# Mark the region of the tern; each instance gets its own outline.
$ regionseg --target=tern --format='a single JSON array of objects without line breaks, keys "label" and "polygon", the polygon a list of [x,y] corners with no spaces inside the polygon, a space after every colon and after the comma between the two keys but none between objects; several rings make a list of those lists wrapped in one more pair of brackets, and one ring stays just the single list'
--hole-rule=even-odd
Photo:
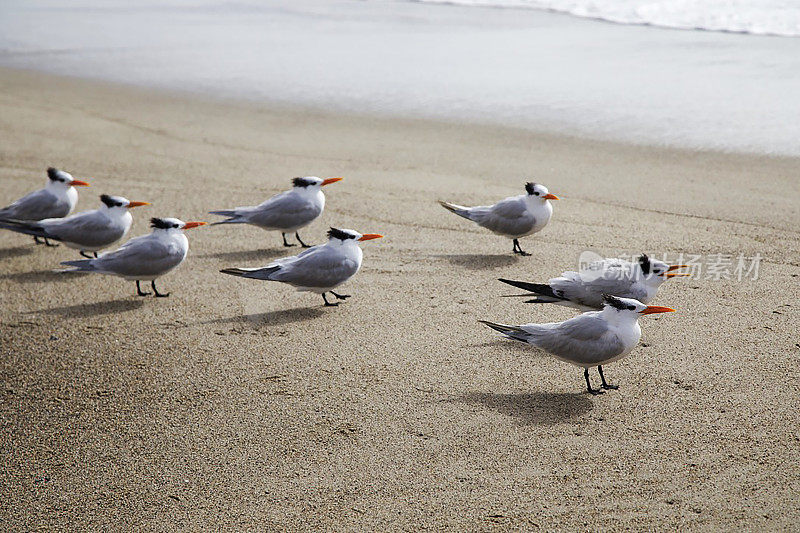
[{"label": "tern", "polygon": [[356,274],[361,266],[363,253],[357,242],[383,238],[380,234],[363,234],[350,229],[330,228],[328,235],[329,239],[327,243],[309,248],[298,255],[277,260],[262,268],[227,268],[219,271],[226,274],[255,279],[282,282],[296,287],[298,291],[307,291],[321,294],[326,306],[337,306],[338,302],[330,303],[325,295],[329,291],[336,299],[345,300],[351,296],[334,292],[333,290]]},{"label": "tern", "polygon": [[603,309],[605,294],[627,298],[632,298],[646,304],[654,298],[661,284],[668,279],[689,274],[673,272],[688,265],[669,265],[661,261],[650,259],[646,254],[642,254],[635,263],[614,258],[598,260],[588,264],[581,272],[569,271],[563,272],[560,277],[552,278],[545,284],[523,282],[500,278],[499,281],[531,292],[523,296],[536,296],[525,303],[551,303],[584,311]]},{"label": "tern", "polygon": [[514,326],[483,321],[479,321],[511,339],[527,343],[544,350],[561,360],[584,368],[584,375],[588,392],[594,395],[602,393],[602,389],[593,389],[589,377],[589,367],[597,367],[603,389],[618,389],[617,385],[607,384],[603,372],[602,365],[618,360],[628,354],[639,342],[642,333],[637,319],[643,315],[676,311],[672,308],[657,306],[648,306],[634,299],[628,298],[619,298],[607,295],[604,299],[603,310],[584,313],[563,322]]},{"label": "tern", "polygon": [[549,193],[548,189],[540,184],[528,182],[525,186],[526,193],[518,196],[509,197],[493,205],[487,206],[466,207],[442,201],[438,202],[446,209],[483,227],[488,229],[496,234],[505,236],[513,239],[513,252],[524,256],[531,255],[522,250],[518,239],[540,231],[550,220],[552,213],[552,206],[549,200],[559,200],[557,196]]},{"label": "tern", "polygon": [[188,252],[188,240],[182,231],[204,225],[206,222],[184,222],[176,218],[153,218],[151,220],[152,233],[131,239],[115,251],[102,254],[98,258],[61,262],[62,265],[76,267],[63,272],[91,272],[118,276],[130,281],[135,281],[138,296],[148,296],[151,292],[143,292],[140,287],[140,281],[150,281],[155,297],[167,297],[170,293],[159,293],[155,285],[155,280],[173,270],[183,262]]},{"label": "tern", "polygon": [[[37,221],[45,219],[65,217],[71,213],[77,203],[78,194],[74,186],[90,186],[87,182],[75,179],[68,173],[52,167],[47,169],[48,181],[45,187],[21,198],[4,208],[0,209],[0,219],[4,220],[27,221]],[[42,244],[38,236],[34,236],[35,244]],[[51,245],[46,238],[44,242],[47,246],[59,246]]]},{"label": "tern", "polygon": [[229,217],[225,220],[212,223],[212,225],[225,224],[251,224],[267,230],[281,231],[285,247],[295,246],[287,242],[286,233],[294,232],[297,239],[301,246],[305,248],[311,247],[301,240],[298,230],[308,225],[322,214],[325,204],[325,196],[321,189],[322,186],[341,181],[341,177],[323,179],[316,177],[297,177],[292,180],[293,188],[277,195],[256,206],[239,207],[229,210],[210,211],[211,214]]},{"label": "tern", "polygon": [[104,195],[99,196],[104,207],[62,218],[49,218],[34,222],[27,222],[11,220],[0,220],[0,227],[47,240],[62,241],[67,247],[79,250],[82,256],[89,258],[88,252],[93,252],[96,258],[98,251],[111,245],[123,238],[131,228],[132,218],[129,209],[140,206],[151,205],[147,202],[130,201],[123,197]]}]

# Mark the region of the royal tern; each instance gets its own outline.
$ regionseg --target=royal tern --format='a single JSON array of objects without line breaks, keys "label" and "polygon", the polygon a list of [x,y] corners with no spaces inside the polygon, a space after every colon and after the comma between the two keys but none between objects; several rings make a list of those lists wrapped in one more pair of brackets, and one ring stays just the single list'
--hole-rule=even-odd
[{"label": "royal tern", "polygon": [[130,281],[136,281],[137,295],[146,296],[152,293],[141,291],[140,281],[150,281],[155,297],[167,297],[170,293],[162,294],[156,289],[155,280],[176,268],[184,261],[188,251],[188,240],[182,231],[204,225],[206,222],[184,222],[176,218],[151,218],[152,233],[131,239],[115,251],[102,254],[97,258],[64,262],[60,264],[75,267],[64,272],[92,272],[118,276]]},{"label": "royal tern", "polygon": [[[68,173],[51,167],[47,169],[48,181],[45,187],[29,194],[19,199],[5,208],[0,209],[0,220],[27,221],[37,221],[45,219],[64,217],[70,214],[76,205],[78,198],[78,194],[74,186],[90,186],[87,182],[75,179]],[[36,244],[42,244],[38,236],[33,236]],[[59,246],[51,245],[46,238],[44,242],[47,246]]]},{"label": "royal tern", "polygon": [[661,284],[670,278],[689,274],[672,272],[687,265],[669,265],[661,261],[650,259],[646,254],[642,254],[635,263],[614,258],[600,260],[589,263],[581,272],[567,271],[543,284],[501,279],[500,281],[532,293],[520,296],[533,296],[537,297],[525,303],[552,303],[585,311],[601,309],[604,304],[603,296],[607,294],[620,297],[635,299],[646,304],[652,300]]},{"label": "royal tern", "polygon": [[101,208],[76,214],[68,217],[43,219],[37,222],[9,221],[0,220],[0,227],[28,235],[63,242],[67,247],[79,250],[81,255],[91,258],[86,252],[93,252],[96,258],[98,251],[109,246],[123,238],[131,227],[132,217],[128,209],[139,206],[151,205],[147,202],[128,201],[125,197],[104,195],[100,197],[103,204]]},{"label": "royal tern", "polygon": [[589,368],[597,366],[603,389],[615,389],[619,386],[607,384],[603,374],[602,365],[618,360],[629,353],[639,342],[642,333],[637,319],[642,315],[675,311],[674,309],[658,306],[648,306],[634,299],[605,296],[603,310],[584,313],[563,322],[515,326],[479,321],[509,338],[530,344],[550,353],[559,359],[584,368],[584,375],[588,392],[598,394],[604,392],[599,389],[592,389],[589,377]]},{"label": "royal tern", "polygon": [[326,306],[335,306],[339,303],[329,303],[324,293],[329,292],[337,299],[344,300],[351,296],[336,293],[333,290],[356,274],[361,266],[363,253],[357,242],[383,237],[378,234],[361,234],[353,230],[330,228],[328,235],[329,239],[326,244],[315,246],[295,256],[277,260],[262,268],[228,268],[220,271],[224,273],[249,278],[282,282],[296,287],[298,291],[307,291],[321,294]]},{"label": "royal tern", "polygon": [[537,232],[543,229],[550,219],[552,214],[552,206],[549,200],[558,200],[557,196],[549,193],[547,188],[543,185],[529,182],[525,186],[526,193],[518,196],[509,197],[493,205],[487,206],[466,207],[442,201],[438,202],[446,209],[483,227],[488,229],[496,234],[505,236],[513,239],[513,252],[522,255],[531,255],[522,250],[518,239]]},{"label": "royal tern", "polygon": [[267,230],[274,230],[282,233],[284,247],[295,246],[286,241],[286,233],[295,232],[295,236],[302,247],[307,248],[311,247],[301,240],[298,230],[308,225],[321,215],[325,205],[325,196],[321,189],[322,186],[337,182],[343,179],[339,177],[322,179],[317,177],[297,177],[292,180],[293,188],[277,195],[256,206],[239,207],[229,210],[210,211],[211,214],[229,217],[225,220],[212,223],[212,225],[225,224],[251,224]]}]

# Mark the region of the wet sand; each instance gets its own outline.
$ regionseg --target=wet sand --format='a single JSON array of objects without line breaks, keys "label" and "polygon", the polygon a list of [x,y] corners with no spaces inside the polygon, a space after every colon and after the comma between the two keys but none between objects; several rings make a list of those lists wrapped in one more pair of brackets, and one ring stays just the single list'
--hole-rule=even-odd
[{"label": "wet sand", "polygon": [[[344,176],[346,180],[328,187],[326,212],[300,236],[317,244],[331,225],[387,235],[364,244],[364,269],[341,290],[353,296],[338,308],[324,308],[320,297],[282,286],[220,275],[220,267],[260,265],[287,254],[278,235],[247,227],[215,226],[188,231],[191,249],[184,266],[158,283],[170,299],[136,298],[134,283],[103,276],[71,276],[52,273],[60,261],[77,258],[73,249],[35,247],[30,237],[0,232],[1,429],[0,524],[11,531],[43,528],[250,529],[564,529],[796,529],[800,520],[800,389],[798,327],[800,320],[800,190],[797,159],[682,151],[607,143],[488,126],[333,114],[258,104],[218,101],[5,69],[0,70],[0,184],[3,205],[42,185],[46,166],[57,166],[94,185],[80,191],[79,211],[95,207],[102,192],[154,203],[135,211],[131,236],[147,233],[150,215],[213,221],[207,210],[252,204],[286,188],[296,175]],[[631,253],[763,256],[757,280],[676,279],[665,283],[654,303],[677,308],[677,313],[642,319],[642,345],[605,372],[621,388],[598,397],[587,395],[580,369],[497,338],[476,319],[515,323],[562,320],[573,314],[565,308],[524,305],[496,277],[543,280],[575,265],[584,249],[606,254]],[[514,257],[509,243],[441,209],[437,198],[472,205],[519,193],[530,178],[562,197],[546,230],[521,242],[532,257]]]}]

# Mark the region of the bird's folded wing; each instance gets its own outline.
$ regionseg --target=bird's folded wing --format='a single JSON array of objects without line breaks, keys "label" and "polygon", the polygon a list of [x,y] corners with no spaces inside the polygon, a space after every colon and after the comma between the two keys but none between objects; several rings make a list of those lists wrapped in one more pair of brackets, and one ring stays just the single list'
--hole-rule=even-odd
[{"label": "bird's folded wing", "polygon": [[247,216],[248,220],[256,224],[267,227],[284,228],[292,227],[307,220],[311,220],[320,214],[320,207],[307,200],[289,192],[285,192],[275,196],[253,209]]},{"label": "bird's folded wing", "polygon": [[154,239],[143,236],[131,240],[115,251],[101,255],[99,259],[93,260],[93,265],[99,270],[114,273],[125,276],[146,276],[159,274],[172,268],[183,259],[183,252],[178,249],[173,249]]},{"label": "bird's folded wing", "polygon": [[576,272],[564,272],[561,277],[549,280],[549,285],[563,297],[571,301],[590,307],[602,308],[603,294],[608,294],[627,297],[631,291],[632,280],[619,272],[606,272],[598,277],[593,273],[582,276]]},{"label": "bird's folded wing", "polygon": [[0,211],[0,218],[7,218],[16,219],[24,221],[29,220],[38,220],[52,216],[52,212],[58,203],[58,198],[50,192],[42,189],[31,193],[21,198]]},{"label": "bird's folded wing", "polygon": [[521,327],[531,335],[531,343],[557,356],[579,363],[605,359],[622,352],[623,348],[622,344],[616,336],[612,334],[608,325],[600,316],[600,312],[589,312],[561,323],[556,324],[532,325],[528,325]]},{"label": "bird's folded wing", "polygon": [[288,282],[301,287],[332,287],[346,280],[357,272],[359,265],[355,260],[339,253],[332,253],[329,247],[321,246],[308,250],[300,256],[296,256],[293,261],[281,263],[282,269],[273,275],[274,280]]},{"label": "bird's folded wing", "polygon": [[517,197],[512,197],[503,200],[488,208],[472,208],[475,215],[473,219],[488,229],[501,233],[514,234],[522,232],[534,222],[534,218],[528,210],[523,200]]},{"label": "bird's folded wing", "polygon": [[52,219],[41,223],[47,233],[65,241],[81,244],[89,247],[105,245],[116,240],[122,236],[122,226],[110,224],[108,218],[94,210],[90,212],[82,213],[63,219]]}]

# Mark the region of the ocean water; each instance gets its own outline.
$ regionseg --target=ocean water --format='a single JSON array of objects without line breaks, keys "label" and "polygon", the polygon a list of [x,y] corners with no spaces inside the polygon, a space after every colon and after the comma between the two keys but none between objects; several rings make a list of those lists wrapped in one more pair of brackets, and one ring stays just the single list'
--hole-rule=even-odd
[{"label": "ocean water", "polygon": [[430,3],[505,8],[521,8],[545,10],[616,23],[650,25],[666,28],[744,33],[757,35],[800,36],[800,3],[796,0],[409,0]]},{"label": "ocean water", "polygon": [[[469,122],[497,123],[537,130],[637,143],[800,156],[800,38],[756,35],[794,31],[791,16],[781,16],[766,27],[762,14],[782,5],[778,0],[710,0],[703,2],[674,1],[690,12],[693,5],[757,5],[737,26],[729,21],[722,31],[680,31],[653,26],[653,20],[630,20],[631,24],[615,24],[551,11],[567,7],[602,10],[595,18],[614,18],[607,6],[633,6],[630,0],[515,2],[526,6],[501,8],[402,0],[172,0],[167,2],[107,0],[3,0],[0,4],[0,65],[225,97],[394,116],[417,116]],[[711,15],[697,7],[691,22]],[[660,1],[637,5],[667,5]]]}]

